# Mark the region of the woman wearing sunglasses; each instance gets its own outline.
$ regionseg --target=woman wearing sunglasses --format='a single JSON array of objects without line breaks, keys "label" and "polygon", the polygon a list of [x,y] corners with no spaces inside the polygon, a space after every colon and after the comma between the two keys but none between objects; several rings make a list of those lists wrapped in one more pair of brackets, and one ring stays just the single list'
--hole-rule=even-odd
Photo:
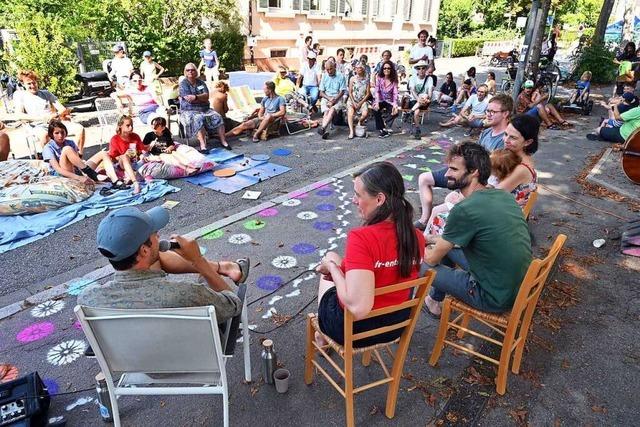
[{"label": "woman wearing sunglasses", "polygon": [[[376,128],[379,132],[379,138],[384,138],[389,137],[391,133],[386,129],[391,127],[399,112],[398,105],[398,77],[394,66],[391,61],[385,61],[380,69],[380,71],[376,78],[374,90],[374,101],[373,106]],[[388,123],[383,119],[383,111],[385,111],[390,115]]]}]

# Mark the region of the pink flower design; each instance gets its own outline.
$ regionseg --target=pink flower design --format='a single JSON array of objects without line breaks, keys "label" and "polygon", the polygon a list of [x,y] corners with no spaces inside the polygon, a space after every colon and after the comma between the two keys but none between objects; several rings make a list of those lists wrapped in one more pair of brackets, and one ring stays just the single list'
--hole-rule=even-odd
[{"label": "pink flower design", "polygon": [[272,217],[278,215],[278,210],[275,208],[268,208],[259,212],[258,215],[261,217]]},{"label": "pink flower design", "polygon": [[50,322],[39,322],[41,323],[36,323],[27,327],[18,333],[16,337],[17,340],[22,343],[27,343],[39,340],[44,338],[50,335],[54,332],[55,328],[54,324]]}]

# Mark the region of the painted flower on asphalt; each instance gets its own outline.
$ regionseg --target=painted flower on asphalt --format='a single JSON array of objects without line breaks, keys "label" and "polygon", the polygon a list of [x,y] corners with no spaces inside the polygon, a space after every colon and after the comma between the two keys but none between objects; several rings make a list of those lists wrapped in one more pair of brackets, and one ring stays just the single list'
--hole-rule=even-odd
[{"label": "painted flower on asphalt", "polygon": [[294,267],[298,264],[296,258],[289,256],[278,256],[272,261],[272,265],[277,268],[284,269],[286,269]]},{"label": "painted flower on asphalt", "polygon": [[319,216],[314,212],[308,211],[305,211],[298,213],[297,216],[299,219],[306,220],[310,220],[315,219]]},{"label": "painted flower on asphalt", "polygon": [[58,366],[62,366],[73,362],[83,355],[86,348],[86,343],[81,340],[69,340],[59,344],[50,349],[47,354],[47,361],[53,365]]},{"label": "painted flower on asphalt", "polygon": [[49,322],[39,322],[31,325],[25,328],[18,333],[16,337],[17,340],[22,343],[26,343],[36,341],[44,338],[52,334],[55,328],[53,323]]},{"label": "painted flower on asphalt", "polygon": [[284,206],[292,207],[297,206],[301,204],[301,201],[298,199],[290,199],[285,201],[281,204]]},{"label": "painted flower on asphalt", "polygon": [[38,318],[43,318],[59,312],[65,307],[65,302],[62,300],[51,300],[40,304],[35,307],[31,310],[31,315]]},{"label": "painted flower on asphalt", "polygon": [[242,233],[238,234],[231,235],[228,241],[232,244],[244,244],[249,242],[253,239],[247,234]]}]

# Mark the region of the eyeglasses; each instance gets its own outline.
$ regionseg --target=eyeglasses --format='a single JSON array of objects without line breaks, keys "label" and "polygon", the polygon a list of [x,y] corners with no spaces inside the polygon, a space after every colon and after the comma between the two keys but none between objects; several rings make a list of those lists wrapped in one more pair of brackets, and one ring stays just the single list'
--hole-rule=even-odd
[{"label": "eyeglasses", "polygon": [[189,69],[184,70],[187,72],[196,72],[197,70],[193,68],[189,68]]},{"label": "eyeglasses", "polygon": [[487,109],[486,112],[487,115],[491,115],[496,114],[500,112],[506,112],[506,110],[491,110]]},{"label": "eyeglasses", "polygon": [[391,68],[389,67],[383,67],[383,70],[389,70],[390,72]]},{"label": "eyeglasses", "polygon": [[427,67],[421,66],[419,67],[414,67],[418,70],[427,69]]}]

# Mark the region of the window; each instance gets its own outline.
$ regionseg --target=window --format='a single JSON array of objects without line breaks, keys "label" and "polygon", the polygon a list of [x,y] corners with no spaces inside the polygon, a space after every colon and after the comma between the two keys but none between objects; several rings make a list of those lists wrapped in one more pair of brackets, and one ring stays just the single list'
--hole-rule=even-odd
[{"label": "window", "polygon": [[281,8],[281,0],[268,0],[268,4],[269,8]]},{"label": "window", "polygon": [[404,18],[405,21],[409,21],[411,20],[412,6],[412,0],[404,0],[404,8],[403,12]]},{"label": "window", "polygon": [[423,4],[423,20],[427,22],[431,22],[431,0],[425,0]]},{"label": "window", "polygon": [[273,58],[277,58],[286,57],[287,49],[276,49],[270,51],[270,57]]},{"label": "window", "polygon": [[258,10],[279,9],[281,8],[281,4],[283,0],[258,0]]},{"label": "window", "polygon": [[368,10],[369,0],[362,0],[362,10],[361,8],[362,16],[365,17],[366,17],[368,13]]}]

